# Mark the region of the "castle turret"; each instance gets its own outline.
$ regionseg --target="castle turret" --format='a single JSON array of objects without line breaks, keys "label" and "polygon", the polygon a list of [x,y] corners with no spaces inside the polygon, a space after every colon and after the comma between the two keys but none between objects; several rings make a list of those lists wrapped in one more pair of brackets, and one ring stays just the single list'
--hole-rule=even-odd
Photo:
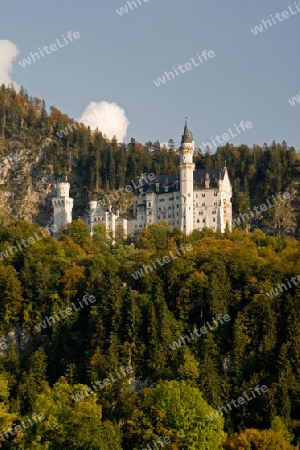
[{"label": "castle turret", "polygon": [[67,224],[72,222],[73,199],[69,197],[70,185],[68,182],[57,183],[56,189],[57,191],[57,197],[53,198],[52,201],[54,212],[54,225],[56,225],[59,231],[63,229]]},{"label": "castle turret", "polygon": [[194,225],[193,191],[193,175],[195,167],[193,163],[194,145],[194,141],[192,133],[189,130],[186,121],[184,129],[184,133],[182,137],[180,149],[180,182],[181,204],[181,229],[185,234],[189,234],[193,231]]},{"label": "castle turret", "polygon": [[90,212],[94,212],[96,210],[98,202],[97,204],[97,201],[93,201],[95,200],[89,202],[90,208]]},{"label": "castle turret", "polygon": [[56,190],[57,188],[57,197],[69,197],[70,185],[68,182],[59,182],[61,183],[57,183]]}]

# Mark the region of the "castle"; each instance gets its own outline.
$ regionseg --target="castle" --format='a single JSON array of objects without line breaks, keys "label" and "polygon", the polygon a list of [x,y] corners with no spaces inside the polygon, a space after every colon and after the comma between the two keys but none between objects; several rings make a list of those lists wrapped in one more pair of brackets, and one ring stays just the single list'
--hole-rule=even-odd
[{"label": "castle", "polygon": [[[232,206],[231,202],[232,190],[226,166],[222,169],[195,170],[193,159],[195,151],[193,135],[189,130],[187,123],[185,123],[184,132],[182,136],[180,148],[180,174],[154,176],[153,182],[142,183],[132,189],[134,196],[134,217],[130,219],[121,218],[118,211],[114,213],[110,206],[106,208],[96,201],[90,201],[90,210],[86,222],[93,235],[93,226],[103,224],[107,232],[113,239],[118,227],[123,230],[125,236],[137,236],[147,225],[166,221],[174,227],[179,227],[187,236],[194,230],[200,230],[207,226],[215,231],[225,232],[226,224],[231,229],[232,219]],[[64,228],[72,219],[73,200],[69,196],[69,182],[58,183],[57,190],[57,197],[52,199],[54,211],[54,224],[60,229]]]}]

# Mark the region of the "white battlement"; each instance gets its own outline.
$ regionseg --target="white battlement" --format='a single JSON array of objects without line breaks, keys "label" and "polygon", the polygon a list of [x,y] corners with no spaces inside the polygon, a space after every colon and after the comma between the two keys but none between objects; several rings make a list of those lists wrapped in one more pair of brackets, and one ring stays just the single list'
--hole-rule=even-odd
[{"label": "white battlement", "polygon": [[70,185],[68,182],[60,182],[59,184],[58,182],[56,188],[57,192],[57,197],[69,197]]}]

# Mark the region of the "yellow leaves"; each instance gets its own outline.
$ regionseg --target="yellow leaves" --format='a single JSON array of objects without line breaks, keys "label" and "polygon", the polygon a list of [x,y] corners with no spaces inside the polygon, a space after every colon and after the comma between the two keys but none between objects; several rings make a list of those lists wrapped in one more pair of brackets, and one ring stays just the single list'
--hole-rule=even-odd
[{"label": "yellow leaves", "polygon": [[256,429],[247,429],[239,434],[236,433],[235,435],[228,438],[223,446],[225,450],[246,450],[254,448],[257,450],[269,450],[273,449],[280,450],[292,450],[296,448],[286,442],[283,431],[276,432],[269,430],[265,430],[261,431]]},{"label": "yellow leaves", "polygon": [[67,269],[66,270],[61,282],[63,286],[63,290],[64,294],[68,297],[68,299],[73,296],[76,295],[79,289],[81,281],[85,279],[84,270],[84,268],[75,264],[73,266]]},{"label": "yellow leaves", "polygon": [[0,318],[5,322],[16,321],[22,305],[23,300],[22,293],[22,287],[21,283],[18,278],[16,270],[12,266],[8,265],[9,266],[0,266],[0,290],[1,294],[0,303]]},{"label": "yellow leaves", "polygon": [[184,361],[180,366],[178,370],[179,377],[184,380],[194,379],[198,378],[200,373],[199,368],[199,363],[193,355],[187,352],[186,352],[183,357]]},{"label": "yellow leaves", "polygon": [[97,351],[91,356],[90,361],[89,368],[88,372],[96,378],[100,376],[100,374],[106,371],[107,369],[107,358],[98,351]]},{"label": "yellow leaves", "polygon": [[177,245],[174,238],[172,237],[168,238],[167,237],[166,250],[170,251],[174,251],[175,252],[177,248]]},{"label": "yellow leaves", "polygon": [[10,429],[14,422],[19,418],[17,414],[8,412],[9,410],[7,404],[6,404],[9,396],[8,381],[2,374],[0,377],[0,396],[2,401],[0,403],[0,427],[2,431],[6,431]]}]

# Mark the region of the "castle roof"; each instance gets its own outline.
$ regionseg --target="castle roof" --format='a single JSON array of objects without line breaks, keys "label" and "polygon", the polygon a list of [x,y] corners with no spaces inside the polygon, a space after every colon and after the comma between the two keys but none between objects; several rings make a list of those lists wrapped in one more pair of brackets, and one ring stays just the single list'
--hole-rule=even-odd
[{"label": "castle roof", "polygon": [[192,134],[189,130],[187,123],[187,120],[185,123],[184,132],[182,136],[181,144],[188,143],[192,143],[194,139]]},{"label": "castle roof", "polygon": [[[140,195],[139,189],[142,189],[142,193],[149,193],[153,192],[157,194],[164,194],[167,192],[171,193],[180,191],[180,173],[176,174],[169,174],[156,176],[155,181],[150,184],[145,184],[134,190],[134,195]],[[194,190],[205,189],[205,182],[208,178],[210,181],[210,188],[218,188],[218,181],[223,180],[226,172],[226,168],[222,169],[204,169],[194,170],[193,174],[194,186]],[[166,187],[168,188],[166,192]]]},{"label": "castle roof", "polygon": [[221,169],[205,169],[195,170],[193,174],[194,186],[194,190],[201,189],[205,189],[205,181],[209,179],[210,183],[210,188],[217,188],[218,186],[218,181],[222,181],[224,178],[226,172],[225,168]]}]

